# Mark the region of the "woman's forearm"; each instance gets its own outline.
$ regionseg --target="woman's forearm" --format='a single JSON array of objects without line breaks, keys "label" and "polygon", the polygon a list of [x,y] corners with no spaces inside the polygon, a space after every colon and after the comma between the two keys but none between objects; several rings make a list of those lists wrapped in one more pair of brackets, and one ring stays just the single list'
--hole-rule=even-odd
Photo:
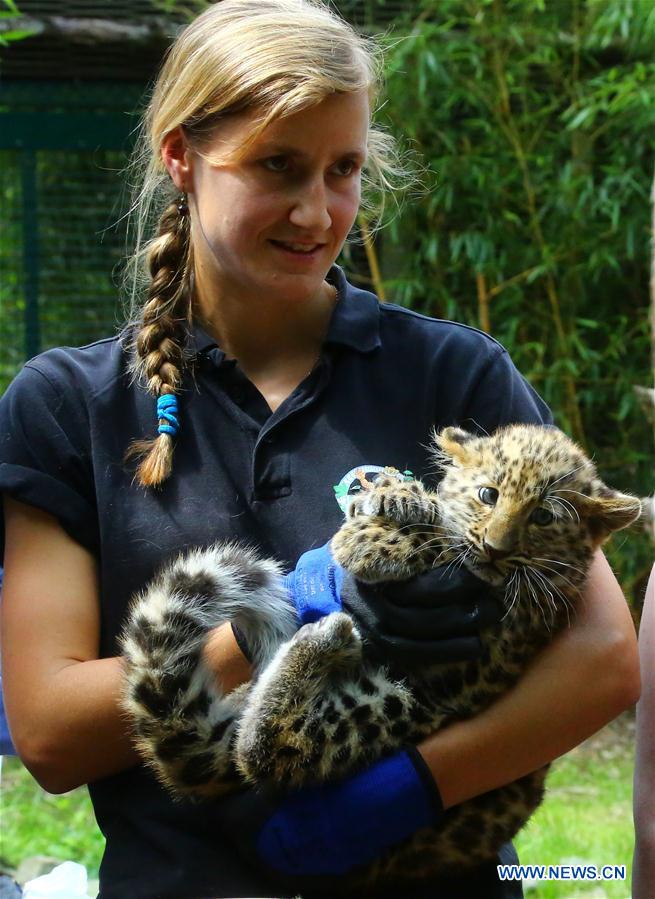
[{"label": "woman's forearm", "polygon": [[573,748],[636,701],[639,689],[639,673],[636,639],[631,618],[620,590],[604,557],[599,553],[594,561],[584,594],[584,602],[572,625],[539,655],[517,686],[478,716],[452,725],[422,742],[418,748],[433,773],[446,808],[514,780],[540,767]]},{"label": "woman's forearm", "polygon": [[136,764],[139,757],[130,737],[128,724],[119,704],[122,681],[122,661],[119,657],[79,662],[71,662],[52,675],[38,702],[33,702],[28,720],[25,716],[12,716],[16,722],[16,748],[24,763],[43,788],[53,793],[62,793],[81,785],[115,774]]},{"label": "woman's forearm", "polygon": [[[14,744],[26,766],[45,789],[56,793],[120,772],[140,761],[130,735],[130,724],[120,702],[123,689],[123,662],[119,657],[98,659],[100,627],[96,561],[88,551],[67,535],[54,517],[5,497],[5,575],[2,600],[2,654],[4,699]],[[227,691],[242,678],[248,680],[248,669],[229,628],[213,632],[208,642],[209,662]]]},{"label": "woman's forearm", "polygon": [[217,683],[224,693],[228,693],[243,683],[247,682],[251,679],[252,669],[250,664],[243,654],[236,640],[230,622],[213,629],[210,633],[204,647],[203,656],[205,665],[216,674]]},{"label": "woman's forearm", "polygon": [[[23,732],[19,748],[24,762],[41,785],[50,792],[61,793],[83,784],[117,773],[139,762],[140,758],[131,738],[128,718],[119,703],[123,685],[123,663],[120,657],[69,663],[53,676],[41,704],[41,712],[36,718],[33,734]],[[250,666],[238,647],[230,626],[226,625],[212,631],[205,649],[205,661],[214,671],[223,691],[228,692],[250,678]]]}]

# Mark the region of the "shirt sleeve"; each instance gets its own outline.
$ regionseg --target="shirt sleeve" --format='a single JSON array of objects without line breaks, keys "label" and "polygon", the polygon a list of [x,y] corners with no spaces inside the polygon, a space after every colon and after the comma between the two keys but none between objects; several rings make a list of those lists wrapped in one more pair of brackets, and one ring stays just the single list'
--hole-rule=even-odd
[{"label": "shirt sleeve", "polygon": [[[57,379],[53,366],[27,363],[0,400],[0,491],[16,500],[53,515],[72,538],[93,552],[98,552],[98,524],[89,449],[89,429],[86,406],[82,390],[71,383]],[[0,516],[0,547],[4,550],[4,516]]]},{"label": "shirt sleeve", "polygon": [[491,433],[503,425],[516,424],[538,424],[553,426],[553,415],[548,406],[515,367],[507,351],[498,344],[497,351],[482,371],[464,407],[462,419],[458,422],[462,427],[482,433]]}]

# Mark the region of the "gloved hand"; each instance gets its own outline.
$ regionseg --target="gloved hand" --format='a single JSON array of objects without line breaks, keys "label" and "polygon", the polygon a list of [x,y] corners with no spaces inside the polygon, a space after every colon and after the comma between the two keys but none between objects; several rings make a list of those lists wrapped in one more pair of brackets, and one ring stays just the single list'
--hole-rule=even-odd
[{"label": "gloved hand", "polygon": [[341,589],[342,609],[352,617],[360,633],[376,657],[407,669],[433,664],[451,663],[478,658],[483,650],[479,635],[480,629],[498,624],[504,611],[499,600],[492,596],[490,586],[465,569],[453,570],[444,565],[402,582],[386,582],[374,585],[366,584],[345,574]]},{"label": "gloved hand", "polygon": [[301,625],[316,620],[337,610],[350,614],[364,640],[381,660],[407,668],[424,666],[429,663],[447,663],[477,658],[481,654],[480,629],[498,623],[502,614],[501,604],[490,595],[490,586],[464,569],[453,571],[448,567],[440,567],[403,582],[387,582],[371,585],[358,581],[335,562],[327,545],[301,555],[295,570],[285,577],[285,585],[296,607]]},{"label": "gloved hand", "polygon": [[[289,596],[296,608],[300,626],[317,620],[333,612],[341,611],[341,589],[345,570],[334,561],[329,548],[329,543],[321,547],[305,552],[299,559],[295,569],[283,578],[283,582]],[[232,622],[232,628],[237,644],[248,661],[252,661],[252,655],[243,632]]]},{"label": "gloved hand", "polygon": [[264,866],[268,873],[297,877],[339,876],[375,860],[388,848],[408,838],[421,828],[437,824],[443,813],[441,796],[427,766],[416,750],[412,747],[383,759],[366,769],[339,782],[308,787],[283,796],[263,790],[251,790],[222,800],[219,809],[226,835],[238,838],[238,845],[251,861]]},{"label": "gloved hand", "polygon": [[284,585],[296,607],[300,625],[314,622],[331,613],[342,610],[341,593],[345,571],[333,558],[328,543],[320,547],[306,552],[300,556],[294,570],[285,576]]}]

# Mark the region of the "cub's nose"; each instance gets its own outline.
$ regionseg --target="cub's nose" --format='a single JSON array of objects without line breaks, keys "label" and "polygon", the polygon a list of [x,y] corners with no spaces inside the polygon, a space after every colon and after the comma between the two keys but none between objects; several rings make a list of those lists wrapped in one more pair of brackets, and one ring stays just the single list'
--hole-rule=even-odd
[{"label": "cub's nose", "polygon": [[504,559],[511,555],[513,549],[502,549],[491,546],[484,540],[482,545],[491,562],[499,561]]}]

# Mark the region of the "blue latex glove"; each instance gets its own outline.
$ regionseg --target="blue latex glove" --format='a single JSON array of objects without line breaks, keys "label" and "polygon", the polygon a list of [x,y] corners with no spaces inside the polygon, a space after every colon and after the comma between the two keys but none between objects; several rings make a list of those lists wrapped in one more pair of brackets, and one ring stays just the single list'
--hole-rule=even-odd
[{"label": "blue latex glove", "polygon": [[220,811],[230,833],[238,836],[238,845],[248,856],[271,872],[287,877],[341,876],[380,857],[386,849],[409,838],[419,829],[437,824],[443,813],[441,798],[427,766],[414,747],[385,758],[366,769],[339,782],[310,787],[282,796],[263,791],[248,791],[221,802]]},{"label": "blue latex glove", "polygon": [[333,560],[328,543],[321,547],[308,551],[299,558],[295,570],[284,577],[284,585],[295,605],[301,625],[314,622],[331,613],[342,610],[341,596],[344,574],[344,569]]}]

